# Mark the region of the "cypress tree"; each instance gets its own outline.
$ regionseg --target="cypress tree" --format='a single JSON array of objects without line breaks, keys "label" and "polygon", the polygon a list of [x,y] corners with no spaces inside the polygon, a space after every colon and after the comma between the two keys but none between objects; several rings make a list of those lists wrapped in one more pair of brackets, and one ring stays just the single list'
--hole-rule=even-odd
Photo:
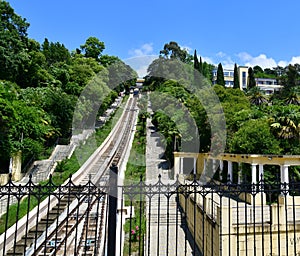
[{"label": "cypress tree", "polygon": [[234,69],[234,83],[233,88],[240,89],[239,77],[238,73],[238,69],[236,64],[235,62]]},{"label": "cypress tree", "polygon": [[199,70],[200,73],[203,74],[203,65],[201,55],[200,57]]},{"label": "cypress tree", "polygon": [[248,70],[248,83],[247,85],[248,89],[254,88],[256,85],[255,77],[254,76],[254,72],[252,68],[250,67]]},{"label": "cypress tree", "polygon": [[194,54],[194,68],[199,71],[200,71],[199,68],[199,62],[196,51],[195,49]]},{"label": "cypress tree", "polygon": [[217,71],[217,78],[216,82],[217,84],[225,87],[225,83],[224,76],[223,68],[221,63],[219,63]]}]

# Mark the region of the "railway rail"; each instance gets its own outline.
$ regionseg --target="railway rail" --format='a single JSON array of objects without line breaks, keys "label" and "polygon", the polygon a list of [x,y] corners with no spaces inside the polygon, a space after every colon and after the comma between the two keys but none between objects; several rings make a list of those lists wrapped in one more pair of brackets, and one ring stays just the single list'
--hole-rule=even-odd
[{"label": "railway rail", "polygon": [[[137,98],[131,97],[128,101],[121,117],[110,134],[104,142],[70,180],[65,182],[63,186],[65,190],[61,189],[51,194],[36,207],[20,220],[2,234],[0,238],[0,255],[37,255],[103,255],[104,249],[107,217],[108,188],[108,183],[110,172],[110,166],[119,164],[129,142],[130,135],[133,130],[137,114]],[[31,191],[28,196],[38,196]]]}]

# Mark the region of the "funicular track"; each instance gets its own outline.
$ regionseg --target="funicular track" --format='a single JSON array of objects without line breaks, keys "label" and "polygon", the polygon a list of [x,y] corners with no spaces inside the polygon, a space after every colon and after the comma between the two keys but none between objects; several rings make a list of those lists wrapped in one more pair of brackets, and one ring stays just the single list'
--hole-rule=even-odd
[{"label": "funicular track", "polygon": [[25,221],[18,222],[3,234],[5,241],[1,248],[0,255],[102,255],[104,250],[105,236],[104,237],[107,214],[107,193],[109,173],[110,166],[118,164],[126,149],[137,115],[136,107],[137,97],[129,98],[122,116],[107,139],[94,153],[90,158],[73,177],[70,181],[66,182],[64,187],[55,192],[37,206],[35,210],[27,214]]}]

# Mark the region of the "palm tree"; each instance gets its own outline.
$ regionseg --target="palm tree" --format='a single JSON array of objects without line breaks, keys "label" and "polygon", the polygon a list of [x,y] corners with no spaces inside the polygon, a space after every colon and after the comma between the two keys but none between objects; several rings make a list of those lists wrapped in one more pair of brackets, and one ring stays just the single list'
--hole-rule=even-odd
[{"label": "palm tree", "polygon": [[299,95],[297,89],[295,88],[291,88],[290,92],[288,96],[285,101],[285,104],[288,105],[292,104],[295,105],[300,105],[300,99],[298,95]]},{"label": "palm tree", "polygon": [[267,99],[262,91],[262,90],[257,87],[253,87],[255,88],[251,88],[248,92],[250,103],[258,106],[259,105],[267,104],[268,103],[268,99]]},{"label": "palm tree", "polygon": [[300,123],[298,124],[288,117],[287,116],[285,117],[280,117],[277,122],[272,123],[271,126],[275,131],[276,132],[278,137],[284,139],[290,139],[296,137],[300,137]]}]

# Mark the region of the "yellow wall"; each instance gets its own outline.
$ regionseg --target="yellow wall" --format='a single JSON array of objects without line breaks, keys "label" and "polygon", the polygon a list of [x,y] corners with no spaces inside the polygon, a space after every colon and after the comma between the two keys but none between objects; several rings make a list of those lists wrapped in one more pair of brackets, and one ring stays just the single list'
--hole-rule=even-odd
[{"label": "yellow wall", "polygon": [[238,68],[239,77],[240,89],[243,90],[242,83],[243,85],[242,81],[243,81],[242,73],[245,72],[246,72],[246,84],[247,86],[248,76],[248,67],[240,66]]}]

